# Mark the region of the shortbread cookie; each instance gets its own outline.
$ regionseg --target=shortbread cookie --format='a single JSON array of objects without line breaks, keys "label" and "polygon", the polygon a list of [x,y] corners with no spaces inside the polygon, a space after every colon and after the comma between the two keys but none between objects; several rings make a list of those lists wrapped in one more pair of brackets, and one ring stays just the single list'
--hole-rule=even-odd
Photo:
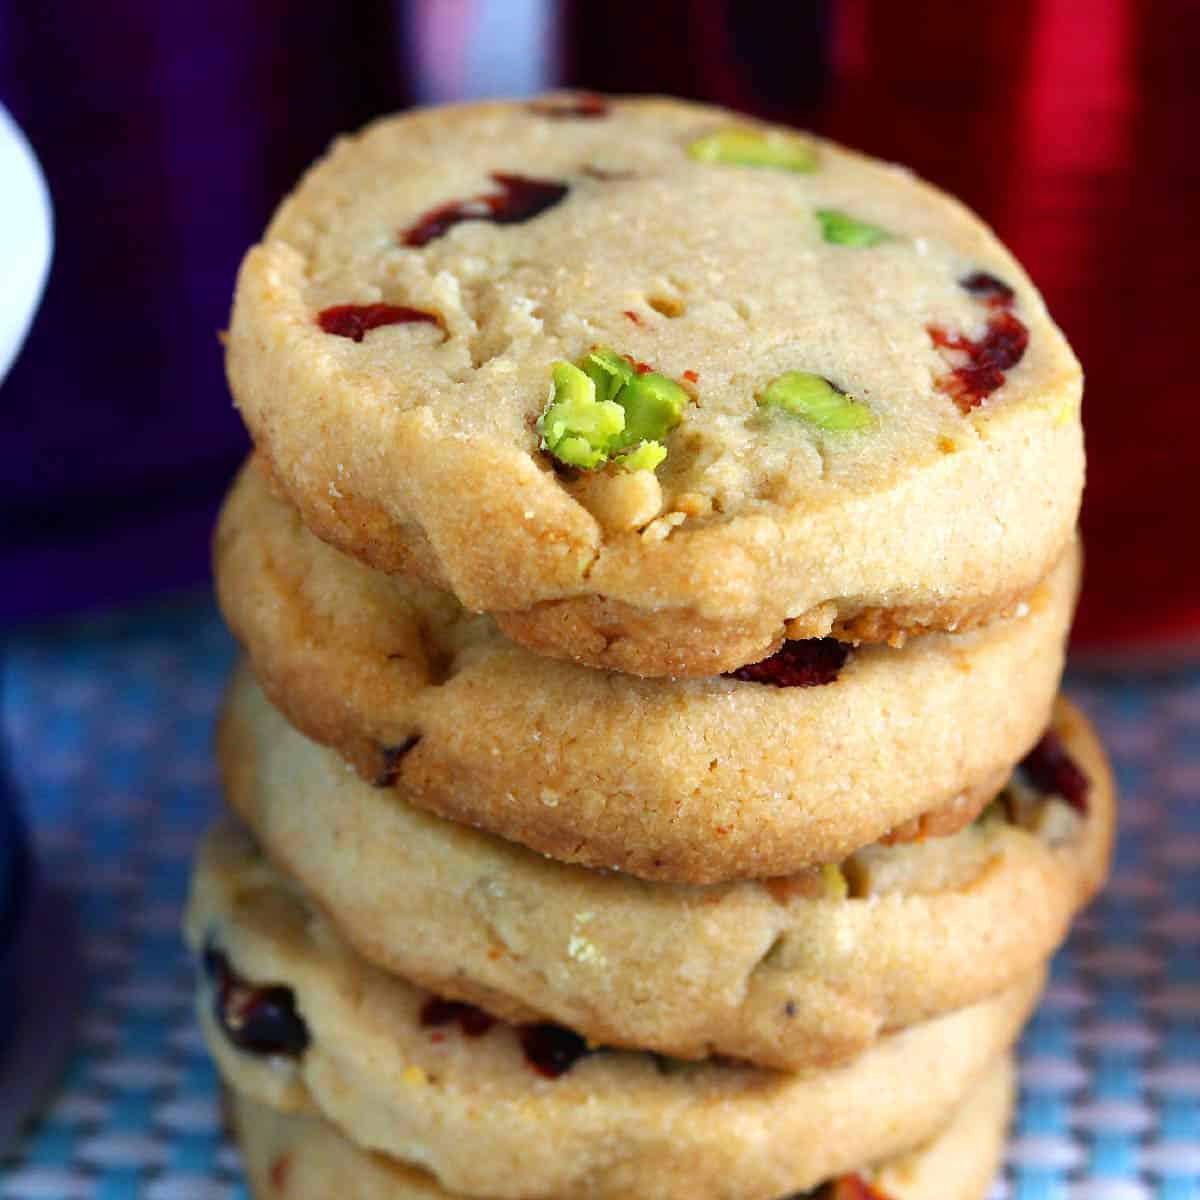
[{"label": "shortbread cookie", "polygon": [[[364,1152],[326,1120],[312,1115],[286,1114],[232,1092],[229,1097],[231,1121],[256,1200],[403,1200],[455,1200],[429,1175],[381,1154]],[[949,1124],[930,1141],[906,1155],[821,1185],[811,1197],[792,1196],[789,1200],[983,1200],[1000,1160],[1012,1103],[1014,1072],[1008,1058],[991,1068]]]},{"label": "shortbread cookie", "polygon": [[212,831],[201,851],[187,916],[187,939],[201,961],[200,1021],[222,1074],[233,1089],[285,1111],[319,1111],[358,1144],[428,1170],[451,1193],[510,1198],[639,1196],[643,1200],[681,1200],[695,1196],[782,1196],[870,1162],[892,1157],[935,1135],[990,1063],[1012,1043],[1041,986],[1040,969],[995,998],[882,1039],[848,1066],[812,1074],[789,1074],[720,1062],[686,1063],[641,1051],[591,1051],[580,1035],[556,1024],[502,1025],[478,1008],[446,1001],[376,968],[350,951],[299,890],[270,866],[249,837],[229,822]]},{"label": "shortbread cookie", "polygon": [[798,643],[800,653],[833,651],[817,686],[775,686],[794,681],[789,647],[760,668],[702,681],[644,680],[584,669],[531,654],[505,638],[490,619],[468,615],[447,593],[369,570],[317,540],[248,468],[235,485],[221,518],[216,545],[216,575],[222,608],[273,701],[307,735],[337,748],[368,779],[395,786],[407,801],[456,821],[477,825],[564,861],[617,869],[646,878],[694,883],[791,873],[814,862],[833,861],[920,817],[906,832],[949,832],[973,818],[1044,729],[1057,687],[1079,570],[1074,549],[1017,616],[964,635],[928,635],[903,647]]},{"label": "shortbread cookie", "polygon": [[468,609],[492,612],[508,634],[542,653],[644,675],[712,675],[769,655],[785,636],[897,641],[909,630],[960,629],[1013,608],[1055,564],[1072,538],[1082,485],[1079,366],[1025,273],[976,216],[907,172],[819,140],[674,99],[613,99],[584,120],[548,115],[542,103],[490,103],[426,110],[380,121],[335,145],[285,202],[240,271],[228,342],[227,370],[238,406],[284,491],[318,534],[384,571],[412,573],[455,593]]},{"label": "shortbread cookie", "polygon": [[1111,778],[1101,749],[1083,718],[1063,701],[1053,728],[1090,783],[1076,810],[1047,796],[1017,812],[1013,801],[1038,787],[1025,770],[983,818],[953,837],[860,851],[838,867],[763,881],[705,887],[648,884],[625,875],[562,865],[499,839],[434,818],[354,778],[337,757],[290,729],[243,672],[234,684],[218,738],[226,797],[276,862],[297,878],[359,954],[433,991],[476,1004],[510,1021],[552,1020],[571,1027],[596,1044],[645,1048],[684,1059],[720,1055],[788,1069],[845,1062],[888,1031],[976,1002],[1012,983],[1051,955],[1076,911],[1099,886],[1107,866],[1114,820]]}]

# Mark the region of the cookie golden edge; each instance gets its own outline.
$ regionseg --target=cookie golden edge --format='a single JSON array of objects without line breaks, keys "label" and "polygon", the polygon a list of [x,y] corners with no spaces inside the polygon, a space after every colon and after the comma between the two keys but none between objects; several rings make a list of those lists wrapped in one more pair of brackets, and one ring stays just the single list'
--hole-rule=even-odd
[{"label": "cookie golden edge", "polygon": [[[1061,699],[1052,725],[1090,781],[1089,809],[1068,840],[1056,843],[1009,824],[888,852],[907,874],[950,870],[952,881],[851,898],[828,888],[820,874],[704,887],[649,884],[622,875],[561,864],[487,834],[459,827],[406,805],[401,794],[372,788],[348,773],[338,758],[289,727],[243,672],[231,688],[217,741],[226,799],[272,860],[295,879],[360,955],[441,995],[475,1004],[509,1021],[551,1020],[574,1029],[596,1044],[644,1048],[687,1060],[717,1055],[791,1070],[844,1063],[886,1033],[985,998],[1047,959],[1106,876],[1115,825],[1115,793],[1103,750],[1082,713]],[[954,874],[954,856],[967,861],[961,879]]]},{"label": "cookie golden edge", "polygon": [[[1050,321],[1040,323],[1054,343],[1057,365],[1032,411],[1002,409],[988,415],[986,437],[879,492],[827,510],[744,515],[693,530],[684,526],[649,546],[636,531],[612,536],[566,494],[547,488],[544,466],[516,447],[478,447],[466,457],[420,408],[400,415],[368,445],[345,442],[333,382],[317,371],[299,371],[291,353],[305,325],[286,300],[299,289],[300,262],[269,235],[242,264],[229,333],[227,367],[237,404],[280,487],[318,535],[384,572],[412,572],[457,594],[470,609],[493,612],[510,635],[544,654],[642,675],[707,676],[762,658],[789,635],[895,640],[929,628],[956,629],[1006,613],[1050,571],[1073,535],[1083,483],[1083,447],[1078,412],[1082,384],[1078,363]],[[729,120],[729,112],[664,99],[621,100],[650,111]],[[422,124],[467,120],[496,106],[478,104],[400,117]],[[949,558],[938,513],[952,513],[957,536]],[[310,180],[323,179],[327,164],[318,164],[285,205],[296,208]],[[487,495],[487,536],[481,536],[479,510],[463,498]],[[1028,283],[1016,260],[997,247],[1012,277]],[[963,206],[924,183],[932,203]],[[304,412],[318,414],[323,433],[315,439]]]},{"label": "cookie golden edge", "polygon": [[[810,864],[837,860],[915,819],[941,810],[943,833],[973,815],[1042,734],[1058,685],[1080,568],[1077,544],[1016,616],[974,632],[915,639],[902,649],[863,646],[828,686],[785,689],[728,679],[671,682],[618,676],[539,658],[506,641],[484,618],[469,618],[448,595],[420,585],[396,584],[318,541],[286,505],[272,498],[251,464],[234,483],[223,510],[215,541],[215,572],[221,609],[273,703],[307,736],[336,748],[365,778],[396,787],[405,800],[458,823],[474,825],[556,858],[660,881],[695,883],[790,874]],[[429,630],[448,621],[468,628],[465,649]]]},{"label": "cookie golden edge", "polygon": [[[229,1120],[255,1200],[328,1200],[332,1195],[344,1200],[456,1200],[430,1176],[385,1155],[363,1151],[322,1117],[281,1113],[233,1091],[227,1094]],[[885,1200],[983,1200],[1000,1164],[1015,1088],[1015,1071],[1009,1058],[994,1065],[945,1128],[924,1145],[894,1159],[863,1170],[863,1175]]]}]

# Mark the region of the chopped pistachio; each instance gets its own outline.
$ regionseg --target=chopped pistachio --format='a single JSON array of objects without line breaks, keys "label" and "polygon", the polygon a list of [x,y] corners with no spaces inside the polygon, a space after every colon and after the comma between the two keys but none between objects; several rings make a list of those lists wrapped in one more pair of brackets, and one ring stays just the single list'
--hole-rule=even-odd
[{"label": "chopped pistachio", "polygon": [[537,423],[542,448],[567,465],[591,471],[611,461],[628,471],[653,470],[666,458],[667,450],[660,440],[679,423],[689,394],[676,382],[654,372],[638,373],[628,361],[609,348],[599,347],[588,354],[581,367],[560,360],[553,365],[553,394]]},{"label": "chopped pistachio", "polygon": [[839,864],[831,863],[822,866],[822,882],[824,898],[828,900],[845,900],[849,894],[849,883]]},{"label": "chopped pistachio", "polygon": [[688,148],[689,156],[700,161],[756,167],[764,167],[806,173],[816,170],[817,158],[812,143],[805,137],[783,130],[735,126],[712,132],[693,141]]},{"label": "chopped pistachio", "polygon": [[892,235],[885,229],[859,220],[842,211],[831,209],[819,209],[815,214],[821,227],[824,240],[832,244],[854,247],[870,247],[889,239]]},{"label": "chopped pistachio", "polygon": [[553,393],[535,428],[542,437],[542,447],[567,465],[590,469],[600,466],[608,459],[611,446],[625,428],[625,414],[622,406],[610,400],[597,400],[595,382],[578,367],[560,360],[552,367]]},{"label": "chopped pistachio", "polygon": [[615,400],[618,392],[635,378],[637,372],[629,361],[608,347],[597,347],[588,354],[583,363],[582,369],[595,384],[597,399],[601,401]]},{"label": "chopped pistachio", "polygon": [[625,409],[625,427],[621,439],[623,443],[631,445],[640,442],[657,440],[679,424],[689,396],[679,384],[657,373],[650,372],[634,376],[617,396],[617,401]]},{"label": "chopped pistachio", "polygon": [[646,470],[653,471],[664,461],[667,455],[666,447],[660,442],[656,441],[646,441],[627,453],[619,455],[615,460],[618,465],[630,472]]},{"label": "chopped pistachio", "polygon": [[783,374],[770,382],[759,398],[760,405],[780,409],[790,414],[804,418],[821,429],[830,432],[844,432],[862,430],[873,426],[875,418],[869,407],[853,397],[839,390],[821,376],[808,372],[793,371]]}]

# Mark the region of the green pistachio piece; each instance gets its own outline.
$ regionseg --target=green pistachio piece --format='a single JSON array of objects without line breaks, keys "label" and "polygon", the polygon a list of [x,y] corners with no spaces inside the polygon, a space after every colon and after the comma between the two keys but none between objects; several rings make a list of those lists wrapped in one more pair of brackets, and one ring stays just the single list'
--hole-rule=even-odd
[{"label": "green pistachio piece", "polygon": [[621,439],[622,444],[629,445],[646,441],[657,441],[680,423],[688,397],[687,392],[671,379],[653,372],[639,375],[635,374],[617,396],[617,402],[623,407],[625,414],[625,427]]},{"label": "green pistachio piece", "polygon": [[845,432],[862,430],[871,427],[876,421],[869,407],[851,396],[840,391],[820,375],[792,370],[771,381],[759,398],[760,405],[780,409],[790,414],[804,418],[821,429],[830,432]]},{"label": "green pistachio piece", "polygon": [[806,173],[814,172],[817,165],[817,157],[813,146],[807,138],[784,130],[734,126],[705,135],[692,142],[688,148],[689,155],[698,161],[757,167],[764,167]]},{"label": "green pistachio piece", "polygon": [[828,900],[843,900],[847,898],[850,890],[847,878],[839,864],[823,864],[822,869],[822,888],[824,898]]},{"label": "green pistachio piece", "polygon": [[629,361],[608,347],[598,347],[589,353],[582,365],[582,369],[595,385],[597,399],[602,402],[616,400],[618,392],[637,376],[635,369]]},{"label": "green pistachio piece", "polygon": [[544,449],[565,464],[591,471],[611,461],[627,471],[656,470],[668,453],[661,439],[680,423],[689,394],[676,382],[651,371],[640,375],[629,361],[608,347],[597,347],[586,356],[581,367],[562,361],[552,364],[553,394],[536,425]]},{"label": "green pistachio piece", "polygon": [[615,461],[617,465],[628,471],[648,470],[652,471],[656,469],[667,456],[667,448],[659,441],[645,441],[632,450],[617,457]]},{"label": "green pistachio piece", "polygon": [[546,444],[545,448],[566,465],[588,470],[601,466],[607,459],[606,453],[592,446],[584,437],[572,435],[562,437],[553,448]]},{"label": "green pistachio piece", "polygon": [[621,405],[610,400],[596,400],[596,383],[583,371],[566,361],[557,361],[552,368],[553,394],[537,423],[537,431],[541,435],[543,448],[567,465],[588,469],[602,465],[608,458],[616,440],[625,428],[625,412]]},{"label": "green pistachio piece", "polygon": [[825,241],[832,244],[854,247],[870,247],[889,239],[892,235],[885,229],[859,220],[842,211],[831,209],[819,209],[815,214],[821,226],[823,236]]}]

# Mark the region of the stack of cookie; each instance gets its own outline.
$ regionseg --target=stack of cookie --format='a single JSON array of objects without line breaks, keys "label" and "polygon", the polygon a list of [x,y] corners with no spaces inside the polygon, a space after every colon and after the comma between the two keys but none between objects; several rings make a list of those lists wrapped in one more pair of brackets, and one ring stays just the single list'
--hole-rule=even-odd
[{"label": "stack of cookie", "polygon": [[820,1187],[840,1197],[980,1197],[996,1167],[1011,1097],[1010,1049],[1041,988],[1043,965],[1107,870],[1114,801],[1104,756],[1083,716],[1056,697],[1080,568],[1074,530],[1082,482],[1079,367],[1022,270],[973,215],[905,172],[797,134],[676,101],[558,97],[411,113],[339,143],[290,196],[241,270],[228,344],[229,378],[257,450],[228,497],[215,544],[220,604],[247,655],[230,688],[218,746],[230,810],[201,849],[186,926],[201,968],[201,1021],[229,1091],[232,1119],[257,1197],[454,1197],[774,1200]]}]

